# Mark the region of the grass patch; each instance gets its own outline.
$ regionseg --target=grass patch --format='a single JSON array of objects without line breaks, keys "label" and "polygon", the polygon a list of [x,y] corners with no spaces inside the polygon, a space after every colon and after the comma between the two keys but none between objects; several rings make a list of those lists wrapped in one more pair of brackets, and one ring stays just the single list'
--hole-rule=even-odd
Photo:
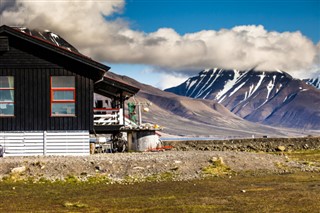
[{"label": "grass patch", "polygon": [[145,178],[146,181],[151,182],[167,181],[170,181],[174,179],[174,174],[171,172],[165,172],[163,173],[151,175]]},{"label": "grass patch", "polygon": [[148,212],[261,212],[317,212],[320,204],[320,173],[297,172],[293,173],[280,175],[274,174],[264,174],[253,176],[239,174],[230,178],[226,177],[187,181],[174,181],[148,182],[129,184],[105,184],[99,181],[76,183],[71,182],[36,183],[20,182],[0,182],[0,212],[133,212],[137,211]]},{"label": "grass patch", "polygon": [[108,177],[104,175],[100,175],[96,174],[98,175],[88,177],[86,182],[90,184],[104,183],[106,184],[114,182]]},{"label": "grass patch", "polygon": [[75,184],[80,182],[80,181],[76,176],[72,175],[68,175],[65,179],[65,182],[68,183]]},{"label": "grass patch", "polygon": [[320,150],[299,150],[301,151],[297,151],[287,152],[286,154],[290,159],[299,161],[312,162],[320,163]]},{"label": "grass patch", "polygon": [[202,168],[202,172],[204,176],[214,176],[227,175],[232,173],[232,170],[223,162],[222,158],[211,158],[213,159],[209,160],[210,165],[206,167]]}]

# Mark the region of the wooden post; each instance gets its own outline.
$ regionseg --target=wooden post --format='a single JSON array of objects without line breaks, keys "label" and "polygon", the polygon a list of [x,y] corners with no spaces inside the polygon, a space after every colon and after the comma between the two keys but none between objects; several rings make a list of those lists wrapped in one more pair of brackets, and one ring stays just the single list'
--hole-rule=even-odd
[{"label": "wooden post", "polygon": [[127,132],[127,136],[128,148],[129,151],[133,150],[132,147],[133,133],[131,132]]},{"label": "wooden post", "polygon": [[46,156],[47,146],[47,131],[44,131],[43,134],[43,155]]},{"label": "wooden post", "polygon": [[123,92],[121,92],[120,97],[120,108],[122,108],[122,119],[123,119],[122,123],[125,127],[125,99],[123,97]]},{"label": "wooden post", "polygon": [[138,107],[138,118],[139,116],[138,120],[138,124],[141,125],[142,123],[142,118],[141,109],[141,105],[139,102]]}]

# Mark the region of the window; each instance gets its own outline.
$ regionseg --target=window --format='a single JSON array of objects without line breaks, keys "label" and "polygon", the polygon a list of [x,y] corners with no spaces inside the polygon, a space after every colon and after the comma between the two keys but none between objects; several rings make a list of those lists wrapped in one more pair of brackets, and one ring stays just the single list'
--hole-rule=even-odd
[{"label": "window", "polygon": [[13,116],[14,114],[14,77],[12,76],[0,76],[0,116]]},{"label": "window", "polygon": [[51,116],[75,116],[75,95],[76,97],[75,90],[75,77],[73,76],[52,76],[51,79]]}]

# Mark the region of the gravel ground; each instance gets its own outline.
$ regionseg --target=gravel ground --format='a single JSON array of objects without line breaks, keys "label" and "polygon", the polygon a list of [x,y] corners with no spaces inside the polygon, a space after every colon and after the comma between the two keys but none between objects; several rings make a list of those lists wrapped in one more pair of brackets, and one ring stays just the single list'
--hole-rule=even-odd
[{"label": "gravel ground", "polygon": [[251,171],[256,172],[268,172],[277,173],[290,172],[294,170],[311,171],[319,171],[319,167],[312,167],[292,161],[283,155],[279,155],[262,153],[236,152],[228,151],[167,151],[163,152],[127,153],[97,154],[84,157],[43,156],[33,157],[9,157],[0,159],[0,179],[14,176],[19,179],[29,179],[38,180],[42,178],[50,180],[62,180],[68,177],[76,177],[80,180],[86,180],[90,177],[103,176],[111,180],[121,182],[129,177],[137,180],[152,176],[164,174],[171,174],[174,180],[185,180],[199,178],[203,177],[203,168],[210,166],[212,162],[218,159],[222,160],[224,165],[230,168],[233,174],[241,172]]}]

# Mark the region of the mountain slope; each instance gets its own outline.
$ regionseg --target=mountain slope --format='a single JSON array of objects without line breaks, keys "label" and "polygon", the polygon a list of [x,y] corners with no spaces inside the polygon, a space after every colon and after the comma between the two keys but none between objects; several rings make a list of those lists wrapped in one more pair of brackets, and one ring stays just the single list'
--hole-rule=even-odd
[{"label": "mountain slope", "polygon": [[15,29],[22,32],[39,39],[44,40],[57,46],[60,47],[67,49],[78,54],[81,54],[77,49],[61,37],[58,35],[54,33],[47,30],[43,30],[31,29],[23,27],[12,27]]},{"label": "mountain slope", "polygon": [[317,78],[307,79],[305,81],[306,83],[313,86],[318,89],[320,89],[320,74]]},{"label": "mountain slope", "polygon": [[197,135],[219,137],[250,137],[253,135],[260,136],[264,135],[275,136],[287,136],[284,131],[270,127],[249,122],[235,115],[222,105],[213,100],[192,99],[187,97],[179,96],[172,93],[166,92],[163,91],[148,85],[142,84],[126,76],[120,76],[110,72],[106,75],[117,80],[123,81],[129,84],[141,88],[135,99],[129,101],[147,102],[149,101],[153,103],[150,109],[150,113],[143,113],[143,121],[145,122],[156,123],[165,127],[164,132],[169,134],[180,135],[187,135],[191,136]]},{"label": "mountain slope", "polygon": [[185,96],[204,99],[214,100],[222,104],[235,114],[249,121],[270,125],[293,128],[313,129],[320,130],[320,91],[300,80],[294,79],[288,74],[279,70],[267,72],[250,70],[246,71],[230,70],[212,69],[200,72],[198,76],[192,77],[179,86],[167,89],[166,91]]}]

